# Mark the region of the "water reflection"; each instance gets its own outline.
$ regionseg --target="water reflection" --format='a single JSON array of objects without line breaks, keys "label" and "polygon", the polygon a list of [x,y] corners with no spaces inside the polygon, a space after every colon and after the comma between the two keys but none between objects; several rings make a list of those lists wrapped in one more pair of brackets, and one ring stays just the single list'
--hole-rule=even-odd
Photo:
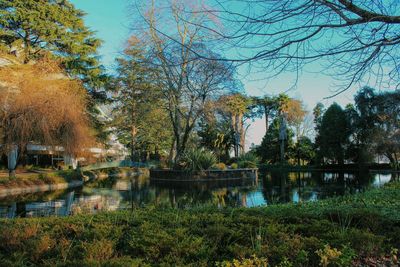
[{"label": "water reflection", "polygon": [[109,179],[92,182],[81,188],[68,191],[37,194],[0,200],[0,217],[10,218],[19,217],[64,216],[85,213],[96,213],[102,211],[111,211],[123,209],[131,209],[150,205],[155,206],[184,208],[200,205],[211,205],[219,207],[250,207],[291,202],[313,201],[334,196],[362,192],[368,188],[380,186],[393,179],[398,179],[398,174],[382,173],[362,173],[296,172],[266,172],[259,175],[259,180],[241,180],[202,182],[179,182],[171,183],[150,181],[148,177],[140,176],[129,179]]}]

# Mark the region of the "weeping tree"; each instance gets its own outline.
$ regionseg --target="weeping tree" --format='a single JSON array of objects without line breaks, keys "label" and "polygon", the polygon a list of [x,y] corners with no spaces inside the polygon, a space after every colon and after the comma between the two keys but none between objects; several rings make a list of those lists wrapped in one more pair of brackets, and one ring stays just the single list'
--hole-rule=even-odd
[{"label": "weeping tree", "polygon": [[0,68],[0,78],[2,82],[0,86],[0,121],[2,152],[9,156],[10,170],[10,175],[14,175],[17,161],[25,153],[28,143],[36,143],[52,147],[62,146],[66,156],[74,158],[85,153],[84,149],[93,143],[92,139],[94,132],[90,129],[86,109],[87,94],[80,81],[70,79],[64,74],[58,64],[48,59],[43,59],[33,65],[13,65]]}]

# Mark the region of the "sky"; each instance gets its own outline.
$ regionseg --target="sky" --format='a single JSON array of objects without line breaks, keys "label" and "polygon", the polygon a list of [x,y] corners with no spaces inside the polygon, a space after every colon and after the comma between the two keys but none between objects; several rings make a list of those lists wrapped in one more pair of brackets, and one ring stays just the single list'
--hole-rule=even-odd
[{"label": "sky", "polygon": [[[353,101],[353,96],[359,87],[353,87],[344,93],[329,99],[323,99],[333,94],[335,81],[330,77],[322,75],[318,70],[319,66],[307,66],[293,89],[293,76],[289,73],[280,75],[270,80],[263,79],[263,73],[249,75],[245,67],[239,70],[239,76],[245,88],[247,95],[255,96],[274,95],[285,92],[290,96],[303,100],[307,109],[311,112],[316,103],[320,102],[327,106],[334,102],[344,106]],[[85,23],[92,30],[96,32],[96,36],[103,40],[103,44],[99,52],[102,64],[106,67],[109,72],[113,72],[114,60],[120,53],[123,49],[124,45],[130,34],[131,20],[128,15],[133,12],[130,6],[131,1],[127,0],[70,0],[76,7],[86,12]],[[247,148],[253,143],[260,144],[265,132],[265,120],[260,118],[251,123],[247,136]]]}]

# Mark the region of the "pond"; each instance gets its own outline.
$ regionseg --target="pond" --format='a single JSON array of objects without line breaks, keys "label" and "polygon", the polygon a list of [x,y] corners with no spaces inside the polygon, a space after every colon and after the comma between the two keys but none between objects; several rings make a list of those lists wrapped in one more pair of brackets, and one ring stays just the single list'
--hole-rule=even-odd
[{"label": "pond", "polygon": [[292,202],[313,201],[340,195],[357,193],[373,187],[379,187],[393,179],[396,174],[386,173],[372,173],[298,172],[261,172],[257,181],[256,179],[206,182],[166,183],[155,182],[144,176],[137,176],[129,178],[112,178],[88,183],[82,187],[69,190],[18,196],[0,199],[0,217],[10,218],[17,217],[62,216],[84,213],[95,213],[103,211],[110,211],[148,206],[155,206],[184,208],[203,205],[211,205],[219,207],[250,207]]}]

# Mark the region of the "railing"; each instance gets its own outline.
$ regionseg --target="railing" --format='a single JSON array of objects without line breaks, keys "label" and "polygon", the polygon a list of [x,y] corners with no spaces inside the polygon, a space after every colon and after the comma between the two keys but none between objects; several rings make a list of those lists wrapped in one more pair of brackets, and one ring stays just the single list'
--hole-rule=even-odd
[{"label": "railing", "polygon": [[83,171],[88,171],[102,169],[110,168],[123,167],[130,167],[145,168],[149,168],[153,165],[152,164],[139,162],[133,162],[129,160],[120,160],[122,161],[102,162],[93,164],[85,166],[80,169]]}]

